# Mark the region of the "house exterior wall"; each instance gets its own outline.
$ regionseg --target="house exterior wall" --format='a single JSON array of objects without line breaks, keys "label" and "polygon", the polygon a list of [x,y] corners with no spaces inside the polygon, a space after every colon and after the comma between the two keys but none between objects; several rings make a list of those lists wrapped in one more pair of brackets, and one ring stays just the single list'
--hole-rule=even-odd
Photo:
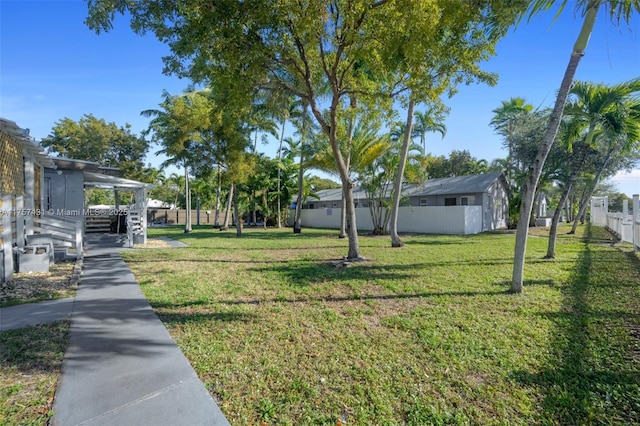
[{"label": "house exterior wall", "polygon": [[507,227],[508,211],[508,201],[505,188],[496,180],[491,186],[488,191],[482,195],[482,204],[484,207],[483,222],[483,230],[485,231],[499,229]]},{"label": "house exterior wall", "polygon": [[57,171],[50,169],[45,169],[44,176],[48,181],[50,196],[48,209],[54,213],[62,211],[74,211],[78,210],[82,212],[84,208],[84,179],[82,171],[74,170],[60,170],[60,175]]},{"label": "house exterior wall", "polygon": [[12,213],[17,207],[17,198],[22,199],[25,193],[25,172],[22,146],[8,134],[0,130],[0,175],[3,179],[0,179],[0,282],[11,279],[13,271],[13,247],[18,241],[18,233],[16,215]]},{"label": "house exterior wall", "polygon": [[3,176],[0,180],[0,194],[24,195],[24,169],[23,154],[21,145],[6,133],[0,130],[0,176]]},{"label": "house exterior wall", "polygon": [[[410,206],[400,207],[398,219],[398,232],[465,235],[476,234],[483,231],[482,206],[461,206],[438,206],[422,207]],[[341,209],[332,209],[303,209],[301,213],[302,227],[338,229],[340,224]],[[356,208],[356,222],[359,231],[373,231],[373,226],[370,213],[368,208]],[[289,222],[294,214],[293,210],[289,217]]]},{"label": "house exterior wall", "polygon": [[[473,205],[482,206],[482,193],[465,193],[463,194],[431,195],[423,196],[413,196],[409,198],[409,205],[418,207],[421,206],[425,206],[424,202],[426,201],[426,206],[445,206],[445,199],[455,198],[456,205],[467,205],[471,206]],[[466,199],[466,204],[464,204],[464,199]]]}]

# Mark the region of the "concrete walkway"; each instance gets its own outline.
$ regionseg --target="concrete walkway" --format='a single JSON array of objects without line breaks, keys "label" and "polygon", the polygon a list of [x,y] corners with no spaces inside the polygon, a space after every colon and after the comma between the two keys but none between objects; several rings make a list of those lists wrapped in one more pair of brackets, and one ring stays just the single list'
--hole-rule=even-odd
[{"label": "concrete walkway", "polygon": [[[83,271],[78,292],[72,306],[70,341],[64,356],[61,376],[54,399],[52,425],[228,425],[228,422],[190,365],[148,303],[129,269],[117,252],[120,242],[111,237],[87,242]],[[0,318],[3,323],[20,315],[17,310],[7,313],[4,307]],[[60,314],[70,306],[69,301],[60,301]]]},{"label": "concrete walkway", "polygon": [[0,309],[0,332],[7,330],[15,329],[49,323],[71,317],[75,298],[65,298],[56,300],[5,307]]}]

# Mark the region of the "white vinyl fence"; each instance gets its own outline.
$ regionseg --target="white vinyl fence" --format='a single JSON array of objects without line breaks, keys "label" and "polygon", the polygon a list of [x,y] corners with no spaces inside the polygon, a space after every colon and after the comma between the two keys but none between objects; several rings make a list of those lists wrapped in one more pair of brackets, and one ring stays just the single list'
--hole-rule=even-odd
[{"label": "white vinyl fence", "polygon": [[[590,222],[595,225],[605,227],[617,236],[623,241],[633,244],[635,250],[640,249],[640,215],[636,213],[631,215],[628,212],[628,203],[625,199],[623,206],[623,212],[608,212],[608,197],[593,197],[591,201],[591,213]],[[637,194],[633,196],[633,212],[640,212],[640,196]]]},{"label": "white vinyl fence", "polygon": [[[398,231],[405,233],[429,233],[463,235],[477,234],[490,229],[491,225],[483,223],[482,206],[407,206],[399,208],[398,223]],[[342,209],[336,208],[322,208],[320,209],[303,209],[301,213],[302,227],[339,229]],[[356,221],[358,230],[365,231],[374,230],[369,208],[356,208]],[[289,221],[293,216],[293,210],[289,216]]]}]

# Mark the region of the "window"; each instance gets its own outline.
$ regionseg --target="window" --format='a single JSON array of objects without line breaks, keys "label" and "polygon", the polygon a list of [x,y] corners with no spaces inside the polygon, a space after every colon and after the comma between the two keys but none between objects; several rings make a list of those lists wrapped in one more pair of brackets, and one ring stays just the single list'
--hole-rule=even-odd
[{"label": "window", "polygon": [[308,203],[308,208],[311,209],[315,209],[315,205],[314,203],[310,203],[309,205]]},{"label": "window", "polygon": [[421,198],[419,201],[419,205],[422,206],[426,206],[428,205],[427,200],[426,198]]},{"label": "window", "polygon": [[51,209],[51,178],[47,177],[45,178],[44,179],[44,192],[43,196],[44,208],[47,211]]},{"label": "window", "polygon": [[472,195],[468,196],[465,196],[460,198],[460,204],[463,205],[475,205],[476,203],[475,198],[476,200],[476,197]]},{"label": "window", "polygon": [[453,206],[457,205],[457,201],[456,198],[445,198],[445,206]]},{"label": "window", "polygon": [[[336,208],[338,207],[337,202],[333,202],[332,204],[332,208]],[[357,208],[357,205],[356,206]]]}]

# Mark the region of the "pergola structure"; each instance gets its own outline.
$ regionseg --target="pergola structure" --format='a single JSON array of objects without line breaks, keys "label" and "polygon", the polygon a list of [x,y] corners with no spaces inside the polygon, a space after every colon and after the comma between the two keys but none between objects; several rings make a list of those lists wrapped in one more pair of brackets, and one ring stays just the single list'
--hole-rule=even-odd
[{"label": "pergola structure", "polygon": [[[54,215],[74,219],[82,220],[85,232],[110,232],[110,219],[116,219],[120,225],[120,217],[126,215],[127,223],[127,234],[130,246],[146,243],[147,233],[147,191],[155,186],[153,185],[119,177],[119,170],[115,168],[102,166],[98,163],[89,161],[64,158],[53,158],[56,169],[45,170],[47,193],[46,209]],[[114,191],[116,206],[106,206],[100,209],[89,209],[85,201],[85,189],[102,189]],[[130,191],[134,193],[134,204],[121,208],[118,204],[118,195],[119,191]]]},{"label": "pergola structure", "polygon": [[[135,198],[134,204],[130,206],[126,212],[122,210],[127,216],[127,230],[130,244],[145,244],[147,241],[147,208],[148,200],[146,191],[155,185],[104,174],[87,171],[83,172],[84,178],[84,189],[91,188],[113,190],[114,192],[125,191],[133,191]],[[114,214],[120,213],[120,207],[116,204]],[[118,199],[116,194],[116,203]]]}]

